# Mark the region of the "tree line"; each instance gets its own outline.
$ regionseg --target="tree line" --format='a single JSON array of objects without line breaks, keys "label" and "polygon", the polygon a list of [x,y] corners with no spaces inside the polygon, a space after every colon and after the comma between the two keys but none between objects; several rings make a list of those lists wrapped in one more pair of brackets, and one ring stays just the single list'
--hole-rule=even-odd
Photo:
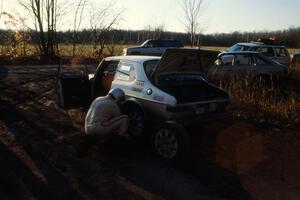
[{"label": "tree line", "polygon": [[[278,31],[244,32],[223,33],[207,34],[201,34],[199,37],[199,46],[230,46],[239,42],[245,42],[256,41],[260,38],[268,38],[272,37],[276,38],[276,42],[291,48],[300,48],[300,27],[298,28],[292,28],[285,30]],[[147,30],[119,30],[115,29],[109,30],[101,36],[106,43],[110,43],[113,45],[138,45],[148,39],[176,39],[181,41],[185,46],[191,46],[190,35],[186,33],[163,31],[165,30],[159,28],[155,29],[149,29]],[[21,41],[30,44],[38,44],[39,40],[40,32],[34,31],[26,32],[22,31],[2,30],[0,32],[0,45],[7,45],[17,43]],[[76,43],[79,44],[93,44],[94,40],[94,30],[90,29],[77,30]],[[73,44],[73,30],[69,30],[67,31],[58,31],[56,34],[56,43]]]},{"label": "tree line", "polygon": [[[123,10],[115,9],[117,6],[116,1],[114,0],[88,11],[85,8],[90,4],[89,0],[78,0],[67,3],[65,0],[17,0],[22,9],[27,13],[28,18],[3,11],[0,12],[0,19],[4,22],[6,29],[0,30],[0,44],[11,52],[7,52],[11,54],[17,49],[21,49],[22,55],[26,56],[26,49],[29,44],[34,44],[36,50],[36,54],[51,57],[59,55],[59,44],[67,44],[72,46],[73,57],[79,44],[86,44],[91,45],[94,56],[99,57],[103,56],[104,49],[113,55],[116,45],[138,45],[148,39],[175,39],[179,40],[186,46],[196,47],[207,46],[230,46],[238,42],[245,42],[256,41],[260,38],[276,38],[277,43],[282,44],[290,48],[298,48],[300,45],[300,27],[295,27],[279,31],[242,32],[207,34],[202,34],[200,30],[202,26],[201,21],[206,0],[181,0],[182,20],[184,26],[181,33],[166,31],[163,24],[154,26],[150,25],[146,26],[143,30],[122,30],[116,29],[122,21]],[[61,28],[60,21],[67,14],[71,15],[71,28],[67,31],[59,31]],[[90,27],[87,29],[81,28],[83,16],[90,20],[85,22],[85,26]]]}]

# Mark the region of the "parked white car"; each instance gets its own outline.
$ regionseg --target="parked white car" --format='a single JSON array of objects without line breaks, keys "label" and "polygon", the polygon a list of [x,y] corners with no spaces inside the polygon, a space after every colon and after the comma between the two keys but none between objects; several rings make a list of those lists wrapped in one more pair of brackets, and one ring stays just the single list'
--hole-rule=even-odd
[{"label": "parked white car", "polygon": [[126,100],[122,107],[124,112],[128,114],[131,120],[130,129],[130,133],[136,136],[142,136],[148,132],[152,134],[151,140],[155,151],[161,156],[166,159],[174,159],[181,156],[189,150],[189,137],[184,128],[190,124],[202,120],[222,115],[225,111],[229,103],[229,94],[225,91],[215,86],[208,82],[202,77],[201,68],[203,64],[201,54],[207,55],[208,51],[194,50],[170,49],[165,52],[162,58],[158,57],[144,56],[122,56],[105,58],[98,67],[93,77],[90,81],[88,76],[79,73],[74,76],[64,76],[63,70],[59,70],[56,88],[58,99],[58,103],[61,107],[68,108],[80,105],[86,105],[95,97],[106,95],[111,88],[120,88],[125,91]]}]

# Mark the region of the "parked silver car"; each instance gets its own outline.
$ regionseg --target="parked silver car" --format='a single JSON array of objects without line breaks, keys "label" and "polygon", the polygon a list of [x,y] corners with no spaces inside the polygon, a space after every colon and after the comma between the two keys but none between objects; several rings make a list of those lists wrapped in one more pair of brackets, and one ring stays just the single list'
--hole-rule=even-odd
[{"label": "parked silver car", "polygon": [[152,133],[151,141],[155,151],[161,156],[166,159],[175,159],[181,156],[189,150],[189,136],[186,132],[184,127],[196,122],[218,117],[224,113],[230,101],[228,93],[205,80],[202,76],[201,69],[207,64],[201,55],[208,55],[208,51],[191,49],[168,49],[162,57],[140,56],[121,56],[105,58],[98,67],[93,77],[88,78],[88,74],[84,73],[80,73],[70,74],[70,70],[64,73],[62,64],[59,68],[56,85],[59,106],[65,108],[71,108],[88,105],[91,100],[99,96],[106,95],[111,88],[120,88],[125,91],[126,98],[125,102],[122,106],[122,110],[130,116],[130,132],[135,136],[141,137],[148,132]]},{"label": "parked silver car", "polygon": [[215,63],[213,67],[211,67],[208,73],[208,78],[215,80],[219,80],[230,79],[237,76],[247,77],[253,80],[260,80],[267,84],[271,84],[271,81],[286,79],[288,72],[288,67],[268,58],[257,52],[234,52],[230,53],[221,53]]},{"label": "parked silver car", "polygon": [[281,64],[289,66],[291,62],[291,58],[288,50],[285,46],[281,45],[277,45],[267,44],[260,42],[252,42],[248,43],[238,43],[227,49],[226,52],[232,53],[230,52],[249,51],[255,51],[260,53],[265,56],[270,58],[271,59],[275,60]]}]

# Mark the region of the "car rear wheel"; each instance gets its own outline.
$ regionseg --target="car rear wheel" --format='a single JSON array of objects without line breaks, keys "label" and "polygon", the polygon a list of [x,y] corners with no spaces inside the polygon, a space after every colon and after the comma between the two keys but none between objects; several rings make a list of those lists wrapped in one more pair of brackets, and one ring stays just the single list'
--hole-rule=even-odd
[{"label": "car rear wheel", "polygon": [[189,151],[190,147],[190,143],[189,136],[185,129],[180,125],[177,123],[170,122],[166,122],[161,125],[153,132],[152,139],[152,147],[156,154],[163,159],[167,161],[177,161],[182,159]]},{"label": "car rear wheel", "polygon": [[129,105],[125,110],[125,112],[128,116],[130,120],[129,127],[129,134],[135,137],[142,137],[144,134],[144,128],[145,124],[144,115],[141,109],[137,106]]}]

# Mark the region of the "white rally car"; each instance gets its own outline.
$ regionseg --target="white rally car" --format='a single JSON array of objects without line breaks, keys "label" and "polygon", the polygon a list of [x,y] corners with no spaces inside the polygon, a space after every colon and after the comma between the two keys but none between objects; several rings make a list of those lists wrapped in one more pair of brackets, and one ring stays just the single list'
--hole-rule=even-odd
[{"label": "white rally car", "polygon": [[224,113],[229,103],[229,94],[225,91],[215,86],[208,82],[202,77],[202,73],[207,71],[207,67],[211,64],[217,54],[206,50],[186,49],[168,49],[162,57],[140,56],[121,56],[105,58],[100,64],[93,75],[88,76],[87,72],[79,72],[72,75],[69,70],[64,70],[63,62],[59,67],[56,85],[57,96],[59,106],[65,108],[72,108],[82,106],[88,106],[93,99],[99,96],[106,95],[111,88],[120,88],[124,90],[126,96],[126,100],[121,109],[130,116],[130,132],[132,135],[141,137],[151,132],[151,140],[155,151],[161,156],[166,159],[174,159],[180,157],[189,150],[189,136],[186,132],[185,127],[192,123],[198,122],[204,119],[218,116]]}]

